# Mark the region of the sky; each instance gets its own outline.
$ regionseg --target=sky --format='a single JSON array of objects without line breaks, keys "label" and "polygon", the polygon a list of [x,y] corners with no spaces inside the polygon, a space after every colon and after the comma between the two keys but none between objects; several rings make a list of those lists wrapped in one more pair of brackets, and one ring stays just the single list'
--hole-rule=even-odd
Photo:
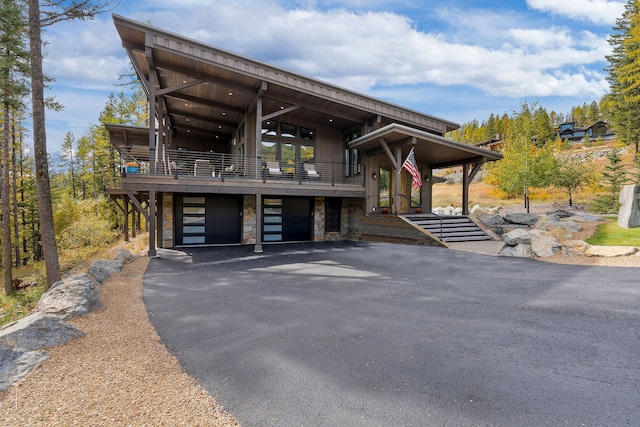
[{"label": "sky", "polygon": [[627,1],[613,0],[211,0],[121,0],[112,10],[91,21],[63,22],[47,28],[45,34],[45,73],[55,79],[46,95],[53,96],[66,107],[60,112],[47,112],[47,144],[50,152],[57,153],[66,132],[72,132],[76,139],[86,134],[91,124],[98,124],[109,94],[129,90],[121,85],[133,71],[113,24],[112,13],[141,22],[273,65],[431,115],[462,124],[475,119],[481,122],[493,114],[514,114],[525,101],[566,115],[573,106],[598,100],[609,91],[605,69],[611,48],[607,40]]}]

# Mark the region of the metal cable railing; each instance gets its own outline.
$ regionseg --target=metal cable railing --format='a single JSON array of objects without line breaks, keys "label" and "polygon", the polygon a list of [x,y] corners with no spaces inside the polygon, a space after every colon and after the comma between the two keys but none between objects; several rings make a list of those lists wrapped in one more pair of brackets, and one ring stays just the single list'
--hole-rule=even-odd
[{"label": "metal cable railing", "polygon": [[177,178],[184,177],[197,177],[216,178],[223,181],[227,179],[245,179],[303,184],[308,183],[364,185],[364,173],[353,176],[346,176],[344,165],[339,163],[280,161],[232,154],[181,150],[166,150],[157,156],[158,160],[153,161],[132,155],[129,150],[120,150],[122,162],[121,170],[123,176],[136,174],[141,175],[171,175]]}]

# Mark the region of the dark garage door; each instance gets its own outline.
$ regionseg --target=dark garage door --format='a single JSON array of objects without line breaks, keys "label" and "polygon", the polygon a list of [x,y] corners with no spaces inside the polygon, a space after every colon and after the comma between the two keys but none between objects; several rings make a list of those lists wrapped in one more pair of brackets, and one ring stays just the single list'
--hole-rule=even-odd
[{"label": "dark garage door", "polygon": [[263,242],[278,242],[307,241],[311,240],[312,220],[312,203],[313,199],[307,198],[285,197],[265,197],[263,200]]},{"label": "dark garage door", "polygon": [[176,224],[175,229],[176,245],[225,244],[236,244],[241,243],[242,224],[241,220],[242,200],[239,196],[209,195],[176,195]]}]

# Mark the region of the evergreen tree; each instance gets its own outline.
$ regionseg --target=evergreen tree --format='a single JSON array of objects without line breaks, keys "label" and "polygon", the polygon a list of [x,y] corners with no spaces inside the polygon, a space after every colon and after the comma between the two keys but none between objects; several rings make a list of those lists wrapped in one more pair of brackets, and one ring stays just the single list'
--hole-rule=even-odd
[{"label": "evergreen tree", "polygon": [[608,154],[607,158],[609,162],[601,174],[601,180],[606,193],[597,196],[594,200],[590,209],[597,213],[617,213],[620,207],[619,198],[619,193],[623,185],[627,183],[627,174],[623,166],[619,150],[615,149]]},{"label": "evergreen tree", "polygon": [[40,224],[40,228],[45,259],[46,278],[48,287],[61,278],[56,239],[54,231],[52,202],[47,159],[45,116],[44,80],[42,46],[42,28],[62,21],[84,19],[93,19],[96,15],[104,11],[110,2],[94,4],[89,0],[27,0],[28,10],[28,21],[30,48],[32,108],[34,150]]},{"label": "evergreen tree", "polygon": [[16,2],[11,0],[0,0],[0,101],[3,112],[2,170],[2,186],[1,190],[3,223],[3,252],[5,272],[4,279],[5,294],[13,293],[12,274],[12,243],[10,195],[11,191],[10,182],[10,172],[12,165],[10,151],[12,143],[11,120],[12,114],[23,108],[23,98],[28,92],[24,78],[29,74],[28,55],[22,35],[25,24],[21,10]]},{"label": "evergreen tree", "polygon": [[610,65],[605,70],[610,74],[607,78],[610,84],[611,116],[612,125],[618,137],[623,143],[635,145],[636,155],[638,151],[638,142],[640,138],[640,115],[636,112],[640,110],[640,12],[640,2],[636,0],[628,0],[622,16],[617,19],[613,34],[608,40],[613,49],[611,55],[605,56]]}]

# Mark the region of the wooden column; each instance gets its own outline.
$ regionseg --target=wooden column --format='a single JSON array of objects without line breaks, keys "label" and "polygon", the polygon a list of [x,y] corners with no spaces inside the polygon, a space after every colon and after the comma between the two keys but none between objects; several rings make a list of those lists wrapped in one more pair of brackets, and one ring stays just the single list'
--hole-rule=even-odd
[{"label": "wooden column", "polygon": [[156,198],[156,194],[155,190],[149,190],[149,213],[148,217],[149,227],[149,246],[148,257],[155,257],[156,255]]},{"label": "wooden column", "polygon": [[469,215],[469,187],[470,183],[469,174],[469,164],[464,163],[463,166],[462,175],[463,179],[462,200],[462,215]]},{"label": "wooden column", "polygon": [[123,195],[122,198],[123,202],[124,224],[124,238],[126,242],[130,241],[129,236],[129,203],[127,195]]},{"label": "wooden column", "polygon": [[425,168],[427,180],[423,184],[422,205],[424,213],[430,213],[433,209],[433,172],[431,167]]},{"label": "wooden column", "polygon": [[395,148],[395,169],[394,190],[393,189],[394,197],[394,206],[393,213],[397,215],[401,213],[401,196],[402,192],[401,179],[401,168],[402,162],[401,155],[402,155],[400,146]]},{"label": "wooden column", "polygon": [[163,193],[158,191],[157,198],[157,228],[157,243],[158,247],[164,247],[163,242]]}]

